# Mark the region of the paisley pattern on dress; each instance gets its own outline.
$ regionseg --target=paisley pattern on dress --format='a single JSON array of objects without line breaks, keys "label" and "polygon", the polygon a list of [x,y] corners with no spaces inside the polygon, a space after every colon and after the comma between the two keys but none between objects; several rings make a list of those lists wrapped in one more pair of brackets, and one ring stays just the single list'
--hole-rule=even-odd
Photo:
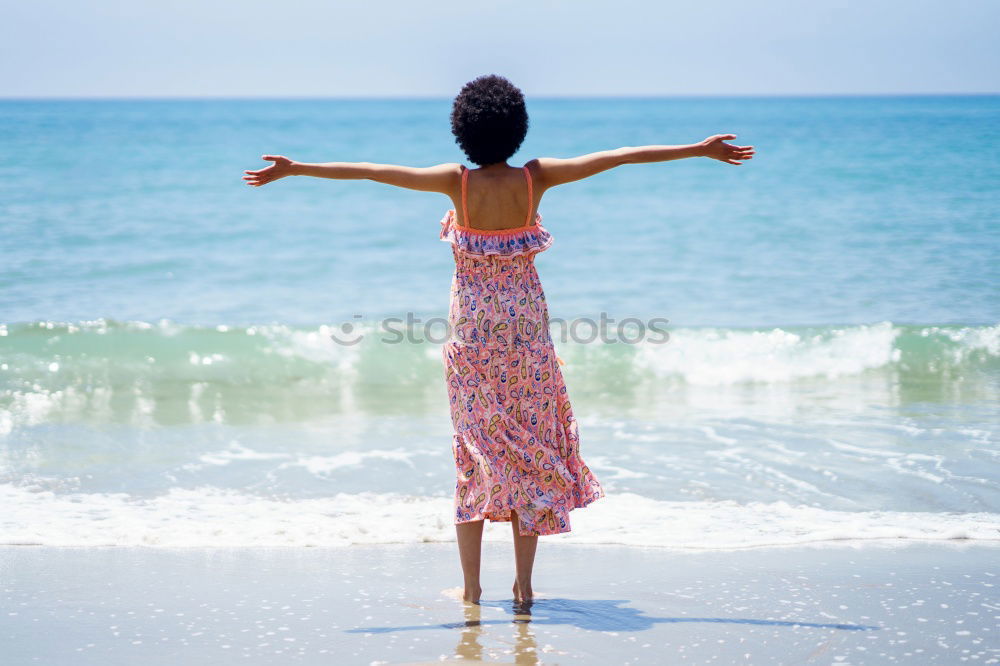
[{"label": "paisley pattern on dress", "polygon": [[455,226],[455,211],[450,209],[441,222],[440,238],[451,243],[456,267],[452,283],[449,314],[450,336],[442,348],[453,429],[453,451],[457,476],[454,502],[455,524],[486,519],[496,522],[511,521],[511,510],[517,511],[523,536],[551,535],[571,531],[569,511],[586,506],[606,493],[580,455],[578,429],[549,330],[548,313],[544,293],[534,265],[534,256],[552,245],[552,237],[539,222],[507,233],[485,232]]}]

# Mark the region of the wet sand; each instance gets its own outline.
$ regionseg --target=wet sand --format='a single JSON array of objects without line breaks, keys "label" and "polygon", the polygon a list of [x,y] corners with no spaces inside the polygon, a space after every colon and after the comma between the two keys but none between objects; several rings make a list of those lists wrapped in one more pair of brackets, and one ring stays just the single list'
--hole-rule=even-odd
[{"label": "wet sand", "polygon": [[524,664],[775,664],[1000,663],[1000,546],[965,543],[883,543],[692,552],[613,546],[548,545],[541,542],[536,563],[536,600],[529,608],[512,603],[513,562],[510,544],[484,544],[483,597],[479,605],[465,604],[452,596],[460,574],[455,544],[392,545],[333,548],[221,549],[0,547],[0,640],[5,665],[231,664],[421,664],[455,660]]}]

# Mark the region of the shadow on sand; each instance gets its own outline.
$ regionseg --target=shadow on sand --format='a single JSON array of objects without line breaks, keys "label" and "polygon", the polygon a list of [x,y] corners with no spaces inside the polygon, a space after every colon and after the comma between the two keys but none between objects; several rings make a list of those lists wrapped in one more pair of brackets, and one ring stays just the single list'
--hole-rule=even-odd
[{"label": "shadow on sand", "polygon": [[[647,616],[641,610],[620,606],[629,600],[583,600],[554,598],[522,603],[508,601],[482,601],[478,604],[465,604],[466,619],[460,622],[407,626],[354,628],[345,631],[353,633],[387,633],[399,631],[466,628],[493,625],[515,624],[564,625],[595,631],[641,631],[649,629],[658,623],[711,623],[799,627],[861,631],[878,630],[879,626],[839,623],[823,623],[746,618],[704,617],[661,617]],[[480,619],[480,607],[495,607],[504,609],[511,615],[511,619]]]}]

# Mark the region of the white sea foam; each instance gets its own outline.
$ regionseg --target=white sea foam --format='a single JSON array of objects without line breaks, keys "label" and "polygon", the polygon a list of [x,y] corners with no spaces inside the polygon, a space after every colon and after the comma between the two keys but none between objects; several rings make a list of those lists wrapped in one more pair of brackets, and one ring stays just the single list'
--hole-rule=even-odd
[{"label": "white sea foam", "polygon": [[666,344],[646,344],[640,348],[636,362],[650,368],[659,376],[679,376],[692,385],[723,385],[744,382],[780,382],[818,376],[830,379],[857,374],[866,370],[878,368],[899,360],[901,352],[894,344],[901,331],[889,321],[876,324],[831,329],[822,334],[808,335],[778,328],[767,331],[745,331],[722,329],[681,329],[671,332],[670,342]]},{"label": "white sea foam", "polygon": [[414,459],[430,456],[440,456],[444,454],[445,450],[421,450],[397,448],[390,450],[375,449],[367,451],[347,451],[329,456],[302,456],[293,461],[282,463],[279,468],[296,467],[303,467],[311,474],[321,477],[329,474],[334,471],[347,467],[363,465],[366,460],[386,460],[404,463],[411,468],[415,468]]},{"label": "white sea foam", "polygon": [[589,455],[587,459],[589,466],[597,472],[602,473],[602,478],[606,478],[618,480],[625,479],[634,479],[645,478],[649,476],[647,473],[628,469],[614,464],[607,457],[595,455]]},{"label": "white sea foam", "polygon": [[[345,546],[355,544],[453,542],[452,498],[369,493],[351,494],[341,493],[319,499],[278,500],[214,488],[176,489],[158,497],[141,498],[122,493],[70,493],[6,484],[0,486],[0,545],[94,546],[98,545],[183,547],[196,546]],[[549,543],[606,544],[703,550],[888,539],[1000,541],[1000,514],[873,511],[847,512],[792,505],[784,502],[742,504],[730,501],[660,501],[631,493],[616,493],[570,513],[573,529],[571,533],[544,537]],[[502,541],[510,538],[509,525],[493,524],[486,531],[486,541]]]},{"label": "white sea foam", "polygon": [[235,461],[258,460],[273,460],[293,457],[289,453],[271,453],[255,451],[244,446],[234,439],[229,444],[226,449],[205,453],[198,457],[199,462],[184,465],[182,469],[193,470],[199,469],[209,466],[225,466]]}]

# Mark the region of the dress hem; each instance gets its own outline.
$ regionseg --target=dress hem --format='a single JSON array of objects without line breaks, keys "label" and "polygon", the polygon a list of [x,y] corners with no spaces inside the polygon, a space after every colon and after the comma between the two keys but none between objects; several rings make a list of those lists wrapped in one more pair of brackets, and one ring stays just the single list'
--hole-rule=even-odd
[{"label": "dress hem", "polygon": [[[476,517],[461,521],[455,520],[453,524],[457,525],[486,520],[488,520],[492,523],[497,522],[512,522],[511,512],[523,508],[527,505],[522,504],[519,506],[511,507],[505,510],[507,515],[498,515],[491,511],[482,511],[477,513]],[[567,516],[573,509],[585,508],[597,500],[607,496],[602,487],[594,494],[584,501],[565,507]],[[567,529],[555,532],[540,532],[536,534],[522,534],[519,536],[550,536],[572,532],[571,528],[567,521]]]}]

